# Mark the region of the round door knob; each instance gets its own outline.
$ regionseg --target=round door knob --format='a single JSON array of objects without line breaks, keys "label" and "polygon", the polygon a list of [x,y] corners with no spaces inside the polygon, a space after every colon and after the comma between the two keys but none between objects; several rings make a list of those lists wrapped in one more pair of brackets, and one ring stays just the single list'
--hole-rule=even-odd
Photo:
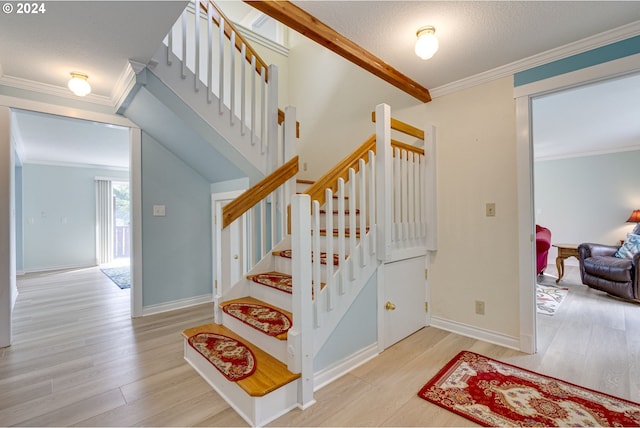
[{"label": "round door knob", "polygon": [[233,256],[233,257],[236,261],[239,257],[237,254]]},{"label": "round door knob", "polygon": [[385,305],[385,309],[388,310],[395,310],[397,306],[389,301],[387,301]]}]

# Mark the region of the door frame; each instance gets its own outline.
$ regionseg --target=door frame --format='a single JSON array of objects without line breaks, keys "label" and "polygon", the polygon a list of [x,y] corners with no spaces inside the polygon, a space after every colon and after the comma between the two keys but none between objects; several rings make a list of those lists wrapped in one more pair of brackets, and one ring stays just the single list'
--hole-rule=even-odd
[{"label": "door frame", "polygon": [[520,351],[533,354],[537,351],[536,313],[535,304],[535,276],[535,229],[533,178],[533,158],[532,119],[531,105],[532,99],[544,95],[576,87],[640,72],[640,54],[636,54],[520,86],[514,88],[514,95],[516,111],[516,134],[518,206],[518,227],[520,318]]},{"label": "door frame", "polygon": [[[142,229],[141,174],[141,129],[134,123],[123,116],[70,107],[3,95],[0,95],[0,106],[6,107],[10,110],[17,109],[30,111],[126,127],[130,129],[129,136],[130,181],[131,209],[131,266],[132,272],[131,291],[131,317],[137,317],[142,316]],[[2,343],[9,346],[11,338],[11,322],[10,317],[0,317],[0,337],[8,337],[8,343]],[[10,288],[10,284],[0,283],[0,294],[10,295],[10,289],[3,289],[6,287]],[[15,242],[13,242],[10,249],[10,259],[15,261]],[[0,225],[0,227],[7,227],[11,234],[15,233],[15,225]],[[7,310],[10,315],[12,311],[12,304],[8,301],[9,307],[2,307],[2,311]],[[15,282],[15,268],[13,274]],[[8,206],[11,201],[6,201]]]}]

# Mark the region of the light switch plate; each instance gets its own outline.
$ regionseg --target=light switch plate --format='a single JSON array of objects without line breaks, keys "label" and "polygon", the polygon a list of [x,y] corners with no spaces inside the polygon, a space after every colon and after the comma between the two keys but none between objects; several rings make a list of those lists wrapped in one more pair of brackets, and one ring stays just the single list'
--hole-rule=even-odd
[{"label": "light switch plate", "polygon": [[165,205],[154,205],[153,208],[153,216],[159,216],[164,217],[166,214],[166,209]]}]

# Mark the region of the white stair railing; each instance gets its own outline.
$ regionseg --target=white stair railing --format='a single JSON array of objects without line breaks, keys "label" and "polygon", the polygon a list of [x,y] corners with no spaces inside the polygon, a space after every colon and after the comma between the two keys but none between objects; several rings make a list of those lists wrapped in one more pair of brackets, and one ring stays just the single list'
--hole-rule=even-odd
[{"label": "white stair railing", "polygon": [[[251,146],[258,146],[261,154],[265,156],[264,166],[258,169],[270,173],[281,164],[283,147],[278,140],[278,101],[277,66],[267,65],[236,29],[232,23],[211,0],[191,0],[164,40],[166,48],[166,65],[171,66],[175,57],[180,63],[180,72],[183,80],[193,73],[193,91],[206,93],[206,99],[209,104],[218,103],[217,114],[228,115],[228,125],[236,130],[238,137],[250,136],[249,141]],[[280,110],[280,117],[284,116]]]}]

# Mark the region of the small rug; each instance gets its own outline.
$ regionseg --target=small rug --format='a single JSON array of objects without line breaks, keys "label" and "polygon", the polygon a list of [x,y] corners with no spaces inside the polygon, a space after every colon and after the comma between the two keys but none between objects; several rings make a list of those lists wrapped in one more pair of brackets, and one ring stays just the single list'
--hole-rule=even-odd
[{"label": "small rug", "polygon": [[219,334],[204,332],[206,333],[199,333],[189,337],[188,342],[193,348],[207,359],[214,367],[220,371],[222,375],[230,381],[239,381],[253,374],[256,368],[256,360],[254,354],[246,345],[232,338]]},{"label": "small rug", "polygon": [[292,279],[291,275],[275,272],[266,273],[251,275],[248,278],[256,283],[271,287],[290,294],[292,293]]},{"label": "small rug", "polygon": [[[286,258],[292,258],[292,250],[290,249],[286,249],[288,250],[281,251],[277,254],[281,257]],[[321,252],[320,255],[320,260],[321,264],[327,264],[327,256],[326,252]],[[334,265],[338,265],[339,261],[339,255],[335,254],[333,256],[333,263]],[[313,254],[312,252],[312,256],[313,258]]]},{"label": "small rug", "polygon": [[104,268],[100,269],[103,273],[113,281],[118,287],[122,289],[126,289],[130,288],[131,284],[130,266],[126,265],[128,266],[124,266],[109,268]]},{"label": "small rug", "polygon": [[568,288],[561,288],[536,284],[536,312],[540,314],[550,315],[554,315],[568,293]]},{"label": "small rug", "polygon": [[230,303],[223,306],[223,311],[256,329],[270,336],[275,337],[287,332],[290,328],[292,323],[289,317],[282,312],[274,308],[256,304],[248,303]]},{"label": "small rug", "polygon": [[467,351],[462,351],[456,356],[432,379],[419,391],[418,396],[448,410],[484,426],[640,426],[640,404],[615,397],[546,376]]}]

